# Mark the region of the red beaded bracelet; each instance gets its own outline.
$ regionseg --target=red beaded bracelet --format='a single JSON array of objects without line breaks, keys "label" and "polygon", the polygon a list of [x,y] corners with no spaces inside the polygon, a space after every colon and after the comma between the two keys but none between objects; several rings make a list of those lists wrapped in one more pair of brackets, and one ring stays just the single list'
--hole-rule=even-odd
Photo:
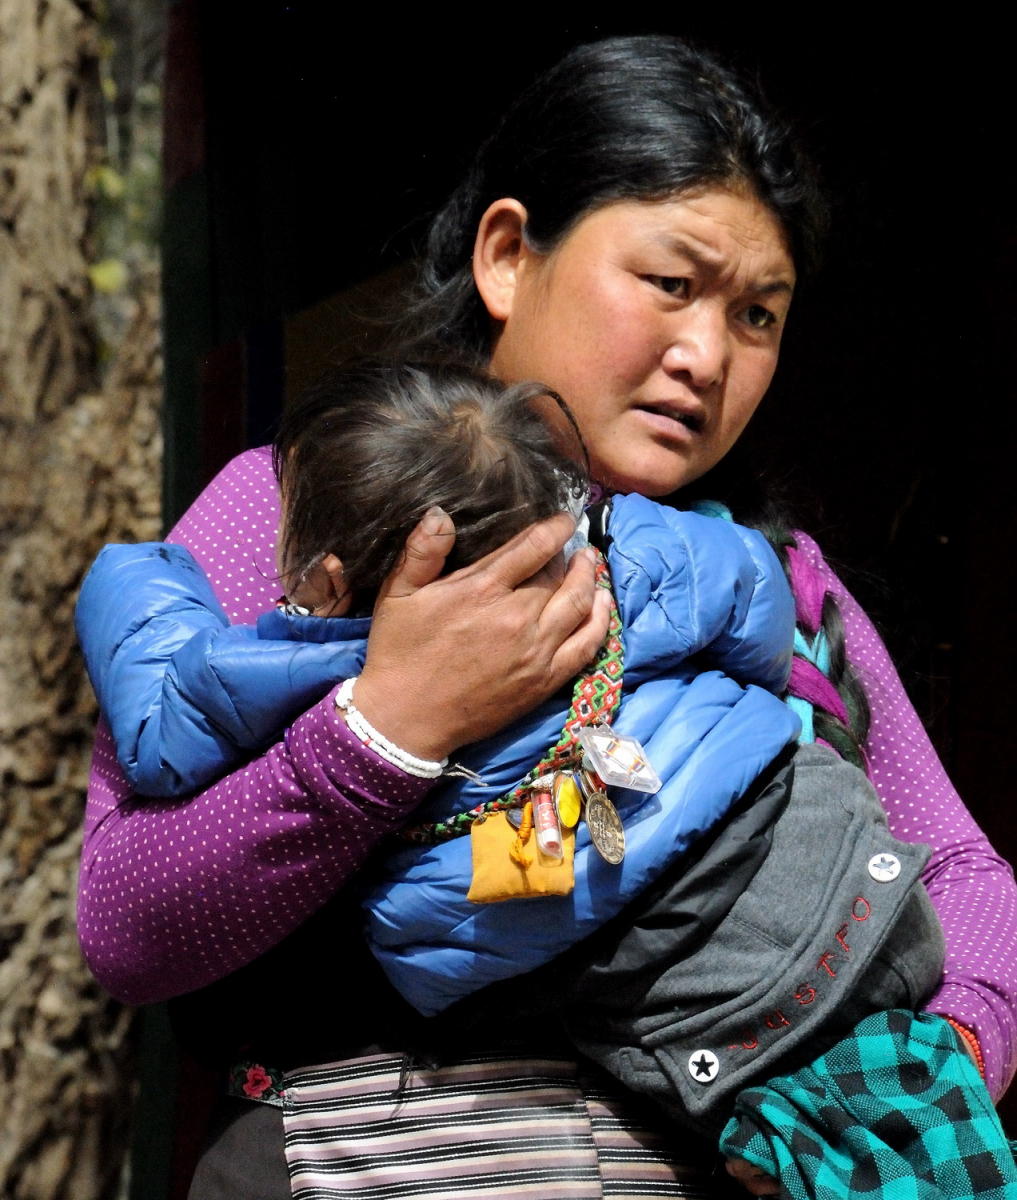
[{"label": "red beaded bracelet", "polygon": [[975,1062],[983,1081],[985,1077],[985,1070],[984,1061],[979,1043],[975,1035],[969,1030],[951,1018],[946,1018],[948,1022],[963,1040]]}]

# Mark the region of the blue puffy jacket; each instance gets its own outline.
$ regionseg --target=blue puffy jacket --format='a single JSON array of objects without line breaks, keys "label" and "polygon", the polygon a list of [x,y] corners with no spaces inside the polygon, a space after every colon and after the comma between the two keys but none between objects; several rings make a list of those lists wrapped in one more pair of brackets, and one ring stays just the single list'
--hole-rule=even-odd
[{"label": "blue puffy jacket", "polygon": [[[641,740],[664,784],[656,796],[617,790],[614,796],[626,825],[627,854],[619,868],[602,862],[581,828],[576,843],[576,888],[568,897],[475,906],[465,900],[471,870],[469,839],[393,853],[366,897],[368,940],[393,983],[421,1012],[434,1013],[472,990],[546,962],[613,916],[722,815],[798,731],[799,721],[777,697],[789,675],[794,622],[793,602],[780,565],[762,535],[725,521],[662,507],[640,496],[615,497],[610,515],[608,559],[624,629],[625,659],[623,702],[614,725]],[[201,571],[181,547],[152,545],[106,547],[83,585],[76,617],[89,671],[128,777],[143,794],[181,794],[198,787],[265,743],[334,684],[361,668],[370,620],[292,618],[270,612],[254,627],[228,626]],[[502,733],[462,750],[456,758],[478,772],[486,786],[452,779],[434,791],[420,809],[422,820],[447,815],[513,788],[561,733],[567,703],[558,695]]]},{"label": "blue puffy jacket", "polygon": [[296,717],[322,698],[338,680],[360,673],[371,619],[293,619],[276,609],[260,617],[256,626],[230,626],[202,569],[184,547],[162,543],[105,546],[84,580],[74,617],[90,678],[115,742],[119,764],[137,792],[147,796],[181,796],[197,790],[272,742]]}]

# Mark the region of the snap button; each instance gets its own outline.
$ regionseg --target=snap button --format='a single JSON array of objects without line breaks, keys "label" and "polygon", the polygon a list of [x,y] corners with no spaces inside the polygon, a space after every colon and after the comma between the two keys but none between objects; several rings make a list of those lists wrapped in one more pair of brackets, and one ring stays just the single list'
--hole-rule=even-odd
[{"label": "snap button", "polygon": [[688,1061],[688,1070],[693,1079],[701,1083],[712,1083],[719,1073],[719,1060],[714,1053],[708,1050],[703,1049],[693,1052]]},{"label": "snap button", "polygon": [[868,863],[868,872],[873,879],[878,882],[890,882],[897,878],[901,871],[901,864],[897,856],[890,853],[883,853],[872,856]]}]

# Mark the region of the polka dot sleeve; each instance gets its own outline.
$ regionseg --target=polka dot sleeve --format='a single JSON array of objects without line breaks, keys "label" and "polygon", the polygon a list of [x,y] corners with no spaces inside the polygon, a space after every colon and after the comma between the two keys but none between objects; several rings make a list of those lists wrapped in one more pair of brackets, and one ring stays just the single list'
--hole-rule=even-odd
[{"label": "polka dot sleeve", "polygon": [[885,807],[892,832],[901,840],[929,845],[933,852],[923,878],[943,928],[948,950],[943,981],[927,1008],[954,1020],[975,1034],[982,1050],[989,1089],[998,1099],[1012,1078],[1017,1057],[1017,896],[1012,869],[992,848],[950,782],[910,701],[886,650],[869,619],[825,561],[815,543],[807,535],[795,533],[801,551],[824,578],[839,603],[845,626],[847,656],[865,687],[872,718],[867,750],[872,781]]},{"label": "polka dot sleeve", "polygon": [[[298,719],[271,750],[201,793],[182,800],[135,800],[118,766],[109,732],[100,724],[93,757],[79,895],[79,936],[93,973],[110,992],[130,1004],[156,1001],[200,987],[256,958],[298,926],[342,885],[383,835],[402,822],[427,791],[429,783],[405,775],[365,748],[346,728],[328,697]],[[269,454],[264,448],[240,456],[218,476],[172,532],[169,539],[186,545],[201,563],[231,621],[250,621],[271,605],[278,589],[273,566],[278,503]]]}]

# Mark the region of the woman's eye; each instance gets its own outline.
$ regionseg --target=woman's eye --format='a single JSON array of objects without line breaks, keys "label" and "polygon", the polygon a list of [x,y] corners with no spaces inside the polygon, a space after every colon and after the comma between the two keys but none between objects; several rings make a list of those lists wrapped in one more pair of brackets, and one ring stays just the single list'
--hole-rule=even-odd
[{"label": "woman's eye", "polygon": [[687,296],[689,288],[689,280],[684,277],[649,275],[647,279],[652,285],[667,294],[683,297]]},{"label": "woman's eye", "polygon": [[746,321],[755,328],[762,329],[770,327],[776,324],[777,318],[773,312],[762,305],[756,304],[750,306],[745,313]]}]

